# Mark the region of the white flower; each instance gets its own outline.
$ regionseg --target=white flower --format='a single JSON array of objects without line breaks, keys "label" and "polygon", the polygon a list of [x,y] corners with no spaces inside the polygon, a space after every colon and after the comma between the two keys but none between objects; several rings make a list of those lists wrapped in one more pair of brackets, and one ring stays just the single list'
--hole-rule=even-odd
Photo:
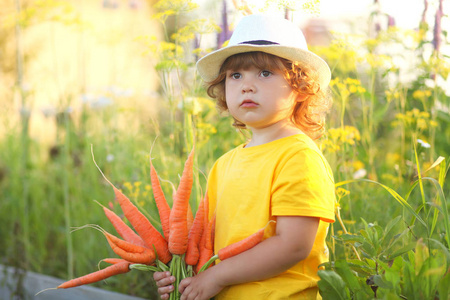
[{"label": "white flower", "polygon": [[88,103],[93,102],[96,98],[96,96],[91,94],[84,94],[80,96],[82,103]]},{"label": "white flower", "polygon": [[126,89],[116,86],[110,86],[107,88],[107,92],[111,93],[113,96],[120,97],[129,97],[133,96],[134,92],[132,89]]},{"label": "white flower", "polygon": [[90,106],[93,108],[103,108],[109,106],[113,104],[113,102],[110,98],[103,96],[100,97],[90,103]]},{"label": "white flower", "polygon": [[44,116],[44,117],[48,118],[56,115],[57,111],[55,107],[49,106],[41,108],[41,112]]},{"label": "white flower", "polygon": [[107,162],[110,162],[114,160],[114,155],[112,154],[108,154],[106,157]]},{"label": "white flower", "polygon": [[353,173],[353,178],[355,179],[359,179],[365,177],[367,175],[367,171],[364,169],[361,169],[357,170],[357,171]]},{"label": "white flower", "polygon": [[418,139],[417,138],[417,142],[424,148],[429,148],[432,146],[428,143],[423,141],[424,140]]}]

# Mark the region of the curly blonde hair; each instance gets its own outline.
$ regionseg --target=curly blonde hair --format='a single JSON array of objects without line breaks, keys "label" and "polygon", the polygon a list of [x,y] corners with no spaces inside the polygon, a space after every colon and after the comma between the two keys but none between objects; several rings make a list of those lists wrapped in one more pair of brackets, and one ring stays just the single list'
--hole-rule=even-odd
[{"label": "curly blonde hair", "polygon": [[[262,52],[248,52],[238,54],[228,57],[222,65],[219,74],[215,80],[206,83],[207,92],[210,97],[216,100],[216,104],[220,112],[224,112],[229,111],[226,102],[225,88],[226,72],[229,70],[247,69],[255,67],[261,70],[273,70],[282,71],[286,80],[297,95],[296,100],[293,106],[291,116],[291,121],[306,134],[315,140],[324,134],[325,115],[331,106],[332,102],[328,88],[322,88],[317,82],[317,77],[315,71],[300,62],[295,62],[273,55]],[[245,129],[246,125],[235,119],[233,125],[239,129]]]}]

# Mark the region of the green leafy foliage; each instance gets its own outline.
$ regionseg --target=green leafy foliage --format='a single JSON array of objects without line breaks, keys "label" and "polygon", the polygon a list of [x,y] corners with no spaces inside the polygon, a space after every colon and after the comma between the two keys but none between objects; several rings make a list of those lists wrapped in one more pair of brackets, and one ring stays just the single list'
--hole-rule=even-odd
[{"label": "green leafy foliage", "polygon": [[[73,87],[59,86],[57,112],[47,117],[48,121],[55,124],[54,145],[45,145],[30,135],[34,89],[27,90],[23,81],[11,83],[27,74],[36,74],[27,69],[36,49],[23,42],[24,49],[15,49],[12,40],[20,42],[40,23],[58,24],[78,29],[75,37],[81,50],[88,26],[79,10],[68,1],[50,0],[15,1],[23,4],[19,12],[12,1],[3,1],[0,43],[2,56],[1,71],[3,79],[0,137],[0,238],[5,246],[0,249],[0,263],[64,278],[90,273],[101,258],[113,255],[97,236],[70,232],[70,227],[94,222],[108,229],[109,224],[92,200],[96,200],[113,209],[118,208],[110,189],[102,180],[92,162],[89,145],[93,145],[100,166],[107,176],[133,200],[151,220],[158,220],[148,181],[149,150],[157,138],[151,157],[160,174],[165,195],[172,195],[172,183],[177,181],[187,152],[196,142],[195,183],[191,204],[194,208],[204,191],[206,177],[216,158],[248,138],[231,127],[232,121],[219,115],[195,70],[195,60],[213,50],[201,44],[205,35],[213,36],[221,30],[214,20],[204,16],[196,1],[162,0],[153,5],[153,18],[161,28],[161,35],[130,37],[137,53],[146,55],[157,76],[151,80],[158,81],[157,102],[151,114],[147,114],[150,103],[140,104],[141,96],[111,96],[111,106],[93,108],[85,103],[75,114],[71,108],[87,86],[96,84],[92,81],[74,82]],[[372,36],[331,32],[330,45],[309,47],[328,62],[333,71],[331,86],[334,104],[328,119],[326,136],[318,142],[334,170],[338,198],[337,209],[338,222],[331,226],[328,240],[330,259],[319,272],[319,289],[324,299],[449,299],[450,283],[450,225],[448,196],[450,133],[449,97],[439,83],[448,79],[450,67],[448,57],[430,51],[432,25],[421,23],[418,32],[391,27]],[[125,276],[108,280],[108,284],[98,283],[100,287],[153,299],[157,296],[150,278],[131,272]],[[263,2],[264,8],[274,4],[287,11],[301,7],[317,13],[319,1],[270,1]],[[229,8],[228,13],[233,13],[247,8]],[[119,66],[117,57],[110,56],[111,63]],[[54,57],[48,65],[57,65]],[[412,76],[404,81],[405,73]],[[87,62],[80,62],[81,70]]]}]

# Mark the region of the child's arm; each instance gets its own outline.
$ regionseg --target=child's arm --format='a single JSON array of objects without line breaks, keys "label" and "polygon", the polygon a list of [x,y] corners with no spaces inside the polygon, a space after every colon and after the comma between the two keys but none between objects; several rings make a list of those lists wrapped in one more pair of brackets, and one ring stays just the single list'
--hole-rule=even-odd
[{"label": "child's arm", "polygon": [[314,243],[319,223],[319,218],[291,216],[277,216],[276,235],[265,240],[253,248],[238,255],[221,262],[194,277],[184,279],[180,284],[180,290],[182,294],[181,300],[194,299],[199,300],[204,299],[208,299],[214,296],[227,286],[266,279],[277,275],[285,271],[307,257],[311,250]]}]

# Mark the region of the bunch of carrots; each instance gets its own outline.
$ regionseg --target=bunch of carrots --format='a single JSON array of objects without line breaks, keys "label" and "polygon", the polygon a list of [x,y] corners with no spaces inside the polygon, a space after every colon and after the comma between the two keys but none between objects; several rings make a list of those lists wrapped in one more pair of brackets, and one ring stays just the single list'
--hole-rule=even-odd
[{"label": "bunch of carrots", "polygon": [[194,218],[189,204],[189,200],[193,183],[193,166],[194,148],[187,158],[178,188],[174,194],[172,208],[167,202],[159,181],[158,175],[150,160],[150,170],[151,184],[161,223],[163,233],[160,233],[129,199],[107,179],[94,160],[95,164],[104,178],[112,187],[116,198],[124,214],[134,229],[130,228],[118,215],[103,205],[103,211],[121,238],[115,236],[97,225],[88,225],[78,228],[91,227],[101,231],[112,249],[120,258],[106,258],[101,260],[111,265],[103,269],[68,281],[60,285],[55,289],[63,289],[75,287],[100,281],[115,275],[126,273],[133,269],[145,271],[169,271],[176,277],[175,288],[169,299],[179,299],[178,285],[181,280],[187,277],[194,276],[210,267],[217,259],[224,260],[249,249],[262,241],[265,227],[243,240],[228,246],[220,250],[217,255],[213,255],[215,217],[209,219],[209,206],[207,194],[202,200]]}]

